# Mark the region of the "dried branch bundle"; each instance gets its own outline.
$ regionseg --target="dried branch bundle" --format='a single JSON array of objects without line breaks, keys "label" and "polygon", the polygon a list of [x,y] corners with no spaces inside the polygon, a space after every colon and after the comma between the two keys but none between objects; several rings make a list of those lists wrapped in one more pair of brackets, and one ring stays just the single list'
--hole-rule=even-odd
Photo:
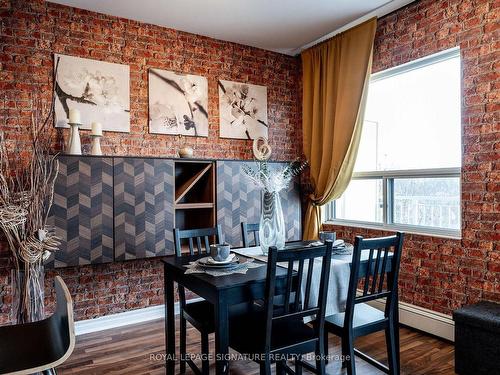
[{"label": "dried branch bundle", "polygon": [[24,272],[23,279],[24,285],[21,304],[25,310],[20,317],[18,312],[18,321],[29,321],[31,316],[36,313],[33,309],[43,308],[43,303],[34,303],[39,296],[33,294],[35,289],[41,290],[43,295],[43,281],[37,279],[44,260],[53,251],[57,250],[59,242],[53,229],[47,226],[47,219],[53,201],[54,185],[58,172],[58,162],[55,156],[50,154],[50,149],[52,130],[46,129],[52,114],[52,106],[46,117],[42,120],[43,109],[39,99],[35,104],[36,109],[32,114],[30,138],[31,148],[27,150],[19,144],[9,148],[8,141],[0,131],[0,228],[3,232],[9,244],[13,257],[16,270]]}]

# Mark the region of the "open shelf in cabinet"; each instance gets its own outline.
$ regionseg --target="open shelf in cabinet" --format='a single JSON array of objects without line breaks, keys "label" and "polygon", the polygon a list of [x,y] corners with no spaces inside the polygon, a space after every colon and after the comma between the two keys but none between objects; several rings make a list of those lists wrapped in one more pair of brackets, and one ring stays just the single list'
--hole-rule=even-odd
[{"label": "open shelf in cabinet", "polygon": [[201,161],[180,160],[175,162],[175,201],[174,205],[175,213],[175,227],[182,229],[206,228],[215,226],[215,166],[213,162],[209,161],[205,162]]}]

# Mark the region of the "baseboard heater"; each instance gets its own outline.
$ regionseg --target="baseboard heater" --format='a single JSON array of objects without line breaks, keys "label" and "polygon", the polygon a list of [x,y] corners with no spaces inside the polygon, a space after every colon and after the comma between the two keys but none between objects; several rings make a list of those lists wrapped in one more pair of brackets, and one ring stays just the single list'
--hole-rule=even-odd
[{"label": "baseboard heater", "polygon": [[[402,324],[450,341],[454,342],[454,323],[451,316],[440,313],[404,302],[399,302],[399,313],[400,323]],[[385,308],[385,301],[381,300],[370,301],[369,304],[377,309],[382,310]]]}]

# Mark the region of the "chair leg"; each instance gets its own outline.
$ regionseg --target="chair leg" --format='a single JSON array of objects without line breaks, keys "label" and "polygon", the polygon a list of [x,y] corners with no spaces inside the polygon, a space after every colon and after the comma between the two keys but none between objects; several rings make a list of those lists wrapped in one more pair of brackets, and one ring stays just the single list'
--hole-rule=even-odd
[{"label": "chair leg", "polygon": [[260,375],[271,375],[271,365],[269,359],[268,359],[263,362],[260,363]]},{"label": "chair leg", "polygon": [[355,367],[354,346],[354,341],[352,335],[348,334],[342,337],[342,354],[346,357],[342,365],[342,368],[347,368],[347,375],[356,375]]},{"label": "chair leg", "polygon": [[342,357],[343,357],[341,366],[342,368],[346,368],[347,366],[347,362],[345,358],[349,355],[349,351],[347,347],[347,342],[348,340],[343,337],[341,339],[341,351]]},{"label": "chair leg", "polygon": [[180,311],[180,346],[180,373],[182,374],[186,372],[186,367],[187,351],[186,347],[187,333],[187,329],[186,327],[187,323],[185,319],[183,317],[182,313],[184,312]]},{"label": "chair leg", "polygon": [[300,362],[302,360],[302,356],[300,355],[296,357],[295,362],[295,375],[302,375],[302,366]]},{"label": "chair leg", "polygon": [[279,375],[286,375],[285,368],[285,362],[283,359],[282,361],[278,361],[276,364],[276,374]]},{"label": "chair leg", "polygon": [[205,375],[209,375],[209,369],[210,365],[208,355],[209,357],[209,343],[208,334],[204,333],[201,333],[201,343],[202,363],[202,374]]},{"label": "chair leg", "polygon": [[317,345],[316,352],[315,351],[316,357],[316,368],[317,374],[322,375],[324,375],[326,370],[325,367],[325,362],[324,345]]},{"label": "chair leg", "polygon": [[329,340],[329,334],[327,330],[325,328],[324,335],[324,344],[323,342],[324,347],[325,363],[326,364],[328,364],[329,345],[328,338]]},{"label": "chair leg", "polygon": [[395,327],[394,322],[389,322],[389,324],[385,331],[386,336],[386,340],[388,359],[389,374],[394,375],[399,374],[398,357],[399,348],[398,335],[396,335],[395,330],[398,327]]}]

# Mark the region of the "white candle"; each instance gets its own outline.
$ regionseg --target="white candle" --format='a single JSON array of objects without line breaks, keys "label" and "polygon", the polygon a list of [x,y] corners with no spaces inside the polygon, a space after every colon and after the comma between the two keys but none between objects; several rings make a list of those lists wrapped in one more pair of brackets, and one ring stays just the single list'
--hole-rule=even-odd
[{"label": "white candle", "polygon": [[98,122],[93,122],[92,125],[92,135],[97,135],[102,136],[102,124]]},{"label": "white candle", "polygon": [[69,123],[71,123],[80,124],[81,122],[80,111],[77,109],[70,109],[69,112]]}]

